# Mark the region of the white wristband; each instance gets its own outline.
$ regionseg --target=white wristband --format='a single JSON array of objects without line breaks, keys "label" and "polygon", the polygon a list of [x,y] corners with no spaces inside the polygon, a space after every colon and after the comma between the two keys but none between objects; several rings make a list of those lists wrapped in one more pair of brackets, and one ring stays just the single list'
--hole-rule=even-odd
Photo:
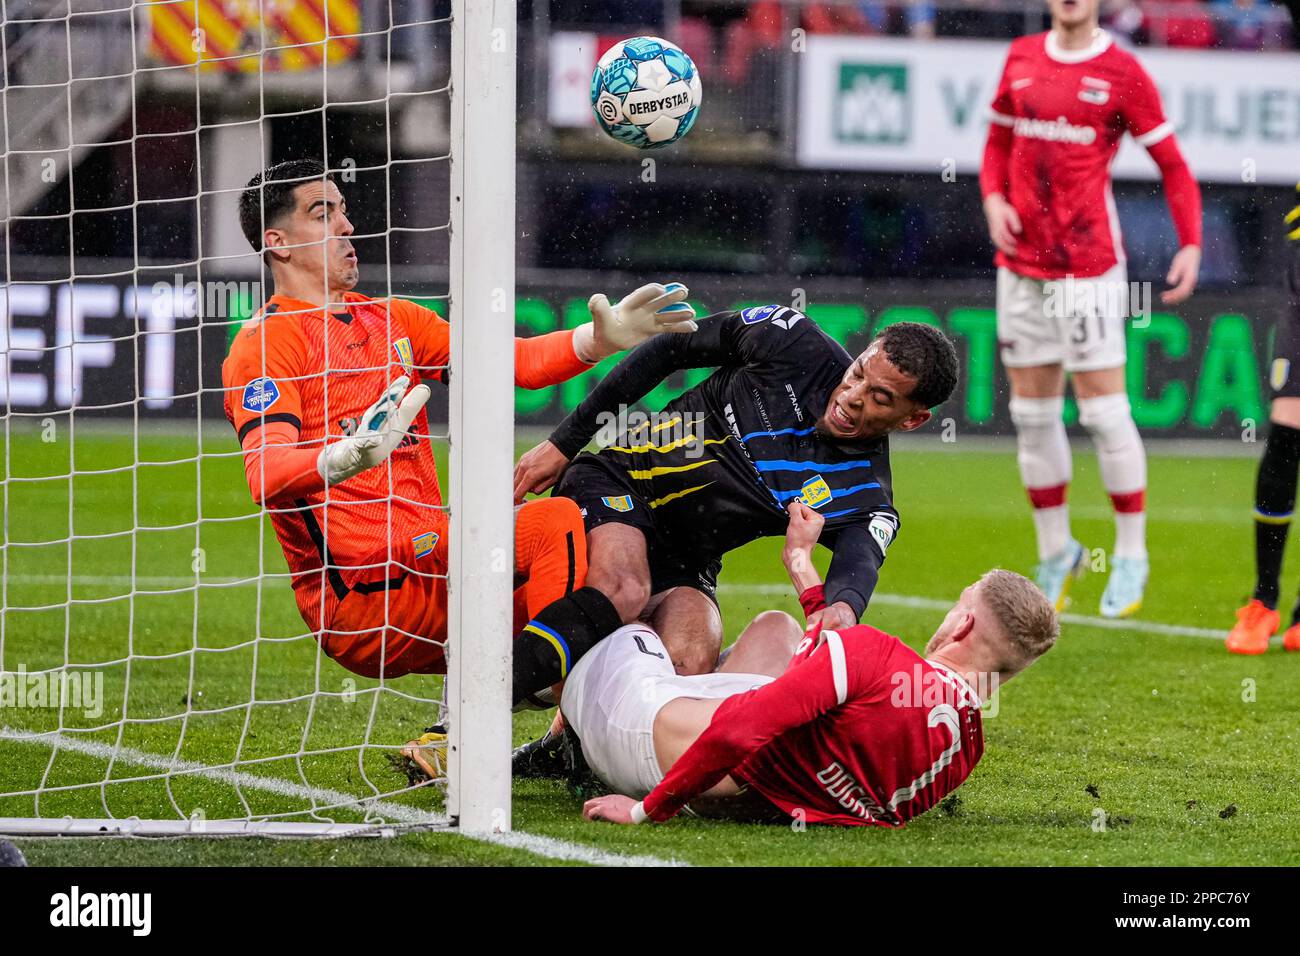
[{"label": "white wristband", "polygon": [[587,364],[595,364],[603,358],[596,352],[594,333],[594,325],[591,321],[574,328],[573,346],[576,357]]},{"label": "white wristband", "polygon": [[638,824],[646,822],[649,818],[645,811],[643,801],[639,801],[630,808],[630,816],[633,823]]}]

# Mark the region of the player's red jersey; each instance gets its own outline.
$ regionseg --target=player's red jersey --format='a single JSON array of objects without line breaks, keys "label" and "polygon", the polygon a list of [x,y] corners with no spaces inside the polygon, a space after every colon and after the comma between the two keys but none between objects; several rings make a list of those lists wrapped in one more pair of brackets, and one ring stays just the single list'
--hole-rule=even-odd
[{"label": "player's red jersey", "polygon": [[[345,308],[328,313],[306,302],[276,294],[238,333],[222,368],[226,413],[246,453],[248,476],[255,498],[264,499],[291,573],[296,600],[305,621],[316,630],[328,628],[341,601],[354,589],[374,589],[375,567],[414,560],[419,574],[446,574],[447,516],[443,507],[425,411],[421,410],[404,439],[385,462],[327,489],[314,467],[321,445],[353,432],[361,415],[396,377],[407,375],[413,386],[422,381],[444,381],[449,355],[449,324],[431,311],[401,299],[375,299],[347,292]],[[516,382],[531,388],[560,381],[591,367],[574,354],[570,331],[516,341]],[[258,457],[272,450],[284,453],[275,458]]]},{"label": "player's red jersey", "polygon": [[758,689],[727,698],[716,711],[711,723],[642,803],[647,816],[662,821],[729,774],[746,783],[788,814],[802,813],[808,822],[896,827],[927,810],[964,781],[984,753],[979,698],[959,675],[926,661],[898,639],[864,624],[806,639],[782,677]]},{"label": "player's red jersey", "polygon": [[[1089,49],[1069,51],[1058,49],[1053,31],[1013,40],[992,106],[992,122],[1010,130],[1013,138],[1004,168],[991,168],[987,153],[981,176],[984,194],[1000,190],[1018,213],[1023,228],[1013,257],[998,251],[996,263],[1024,276],[1043,279],[1098,276],[1125,259],[1119,223],[1110,183],[1110,166],[1126,131],[1148,148],[1169,137],[1174,129],[1166,119],[1156,85],[1132,54],[1119,48],[1103,30]],[[1199,201],[1194,215],[1199,230]]]}]

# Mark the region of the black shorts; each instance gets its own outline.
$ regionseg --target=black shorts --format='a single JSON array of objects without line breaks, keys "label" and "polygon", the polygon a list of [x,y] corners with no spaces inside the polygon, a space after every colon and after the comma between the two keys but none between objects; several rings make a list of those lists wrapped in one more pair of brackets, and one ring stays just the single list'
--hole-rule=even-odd
[{"label": "black shorts", "polygon": [[1269,379],[1274,398],[1285,397],[1300,398],[1300,241],[1292,241],[1290,245],[1290,258],[1286,278],[1286,288],[1287,306],[1277,325],[1273,356],[1269,371]]},{"label": "black shorts", "polygon": [[679,586],[691,587],[702,592],[716,604],[717,579],[722,566],[721,556],[686,552],[672,547],[656,527],[654,515],[626,472],[602,456],[584,452],[579,454],[563,473],[552,494],[569,498],[580,506],[587,533],[604,524],[613,523],[627,525],[641,530],[646,537],[652,596]]}]

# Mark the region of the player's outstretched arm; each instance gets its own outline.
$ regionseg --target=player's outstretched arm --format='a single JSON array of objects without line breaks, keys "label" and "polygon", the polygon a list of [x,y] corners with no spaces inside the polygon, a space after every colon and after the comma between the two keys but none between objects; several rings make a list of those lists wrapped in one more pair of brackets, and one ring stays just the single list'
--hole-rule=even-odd
[{"label": "player's outstretched arm", "polygon": [[581,358],[592,363],[637,346],[660,333],[688,333],[697,331],[694,308],[686,301],[689,291],[682,283],[671,282],[666,285],[655,282],[643,285],[615,305],[611,305],[605,293],[595,293],[587,302],[592,321],[576,328],[574,334],[574,350]]},{"label": "player's outstretched arm", "polygon": [[[515,495],[517,502],[529,493],[539,493],[553,486],[566,465],[595,435],[605,417],[636,403],[673,372],[695,368],[745,365],[770,359],[772,353],[789,347],[790,338],[806,333],[812,322],[799,324],[792,333],[789,325],[778,328],[780,335],[774,339],[770,323],[747,321],[743,314],[733,311],[705,317],[693,332],[683,328],[674,330],[685,334],[654,335],[621,360],[562,423],[547,440],[522,457],[515,471]],[[640,308],[648,309],[673,297],[650,300]],[[694,325],[682,320],[680,326]]]},{"label": "player's outstretched arm", "polygon": [[685,300],[689,291],[682,283],[671,282],[666,285],[653,282],[642,286],[613,306],[602,292],[593,295],[588,304],[592,319],[573,330],[516,339],[516,385],[527,388],[542,388],[562,382],[586,371],[595,363],[644,342],[660,333],[691,333],[697,330],[694,310]]},{"label": "player's outstretched arm", "polygon": [[801,501],[795,499],[787,508],[789,517],[782,555],[782,560],[797,594],[801,596],[822,584],[821,578],[812,560],[812,553],[821,536],[825,521],[819,513]]},{"label": "player's outstretched arm", "polygon": [[327,445],[321,451],[317,460],[317,470],[328,485],[335,485],[384,462],[407,434],[411,425],[431,395],[428,386],[421,384],[409,390],[409,378],[402,376],[392,382],[383,393],[362,415],[355,433]]}]

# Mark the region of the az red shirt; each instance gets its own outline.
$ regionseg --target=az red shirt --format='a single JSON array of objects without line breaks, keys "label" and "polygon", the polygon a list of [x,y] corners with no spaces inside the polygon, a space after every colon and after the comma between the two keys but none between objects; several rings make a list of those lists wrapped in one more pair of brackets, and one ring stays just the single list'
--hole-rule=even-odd
[{"label": "az red shirt", "polygon": [[1098,276],[1125,259],[1117,211],[1111,189],[1110,166],[1126,131],[1148,149],[1173,134],[1173,125],[1167,120],[1154,82],[1132,54],[1118,47],[1103,30],[1089,48],[1075,51],[1060,50],[1051,31],[1013,40],[992,106],[992,122],[1009,129],[1013,136],[1003,184],[997,184],[1020,217],[1023,231],[1017,238],[1015,256],[997,252],[996,263],[1024,276],[1043,279]]},{"label": "az red shirt", "polygon": [[726,698],[708,726],[642,803],[648,817],[663,821],[729,774],[746,783],[784,811],[809,822],[897,827],[933,806],[965,780],[984,752],[979,698],[959,675],[929,662],[893,636],[863,624],[840,631],[824,631],[806,638],[782,676],[760,688]]}]

